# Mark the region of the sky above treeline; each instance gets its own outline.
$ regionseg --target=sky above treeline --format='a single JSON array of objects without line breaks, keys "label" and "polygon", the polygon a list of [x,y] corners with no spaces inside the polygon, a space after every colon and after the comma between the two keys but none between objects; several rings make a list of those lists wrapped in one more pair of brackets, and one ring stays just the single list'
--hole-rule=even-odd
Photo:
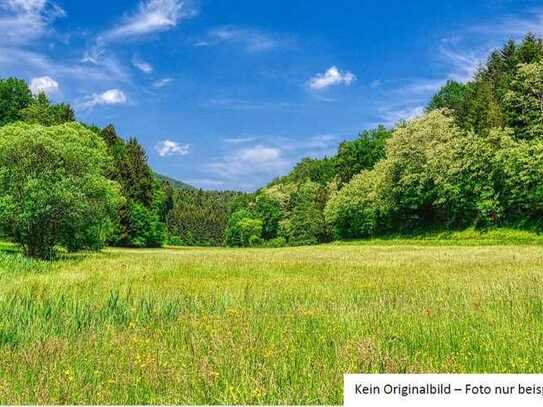
[{"label": "sky above treeline", "polygon": [[136,137],[147,150],[150,164],[156,171],[205,189],[254,190],[287,171],[304,156],[317,157],[334,154],[340,141],[355,138],[360,131],[382,124],[390,126],[421,113],[432,94],[448,79],[467,81],[492,50],[508,39],[520,39],[526,32],[543,33],[543,6],[540,1],[521,0],[389,1],[342,0],[334,2],[318,0],[93,0],[0,0],[0,77],[16,76],[27,80],[34,92],[45,91],[54,102],[68,102],[75,108],[78,120],[103,126],[113,123],[122,137]]}]

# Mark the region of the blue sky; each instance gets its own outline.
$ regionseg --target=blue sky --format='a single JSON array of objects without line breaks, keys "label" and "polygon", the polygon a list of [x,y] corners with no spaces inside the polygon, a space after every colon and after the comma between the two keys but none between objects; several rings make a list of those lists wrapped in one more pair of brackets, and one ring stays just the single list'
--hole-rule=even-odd
[{"label": "blue sky", "polygon": [[443,1],[285,0],[104,0],[86,1],[64,0],[0,0],[0,76],[19,76],[30,83],[35,92],[46,91],[52,100],[72,103],[80,120],[102,126],[112,122],[124,138],[137,137],[147,150],[150,163],[156,171],[206,189],[254,190],[277,176],[284,174],[303,156],[319,157],[335,153],[339,141],[355,137],[360,131],[382,123],[389,126],[420,113],[431,95],[448,79],[466,81],[489,52],[509,38],[519,38],[528,31],[543,33],[543,7],[539,1],[521,0]]}]

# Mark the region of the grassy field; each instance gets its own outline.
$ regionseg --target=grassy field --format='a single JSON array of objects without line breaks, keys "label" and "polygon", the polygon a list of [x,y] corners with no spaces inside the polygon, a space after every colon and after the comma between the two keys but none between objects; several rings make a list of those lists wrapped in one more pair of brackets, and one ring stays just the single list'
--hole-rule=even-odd
[{"label": "grassy field", "polygon": [[271,249],[193,249],[131,250],[107,249],[103,253],[74,255],[53,263],[32,262],[6,250],[0,253],[0,403],[201,404],[342,404],[343,373],[349,372],[543,372],[543,247],[539,244],[480,245],[478,240],[456,245],[396,241],[349,243],[303,248]]}]

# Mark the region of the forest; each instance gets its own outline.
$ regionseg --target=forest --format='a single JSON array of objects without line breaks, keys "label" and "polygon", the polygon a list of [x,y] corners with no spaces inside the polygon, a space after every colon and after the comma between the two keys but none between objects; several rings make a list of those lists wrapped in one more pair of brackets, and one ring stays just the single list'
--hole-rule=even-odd
[{"label": "forest", "polygon": [[305,158],[289,172],[252,194],[223,191],[203,191],[155,174],[149,166],[145,151],[136,138],[122,138],[111,124],[104,128],[78,122],[70,105],[51,103],[45,94],[33,95],[25,81],[17,78],[0,79],[0,224],[2,235],[21,245],[27,256],[50,260],[63,250],[99,249],[107,245],[125,247],[159,247],[163,245],[228,246],[242,247],[251,246],[275,247],[317,244],[342,239],[361,239],[389,234],[438,229],[488,228],[506,226],[540,231],[543,224],[543,41],[530,33],[520,42],[511,41],[492,53],[470,82],[464,83],[449,81],[433,96],[422,116],[399,123],[393,128],[379,127],[361,132],[357,138],[340,143],[336,155],[319,159]]},{"label": "forest", "polygon": [[471,81],[464,83],[449,81],[432,97],[423,116],[399,123],[392,129],[380,127],[362,132],[357,139],[343,142],[334,157],[302,160],[287,176],[279,178],[259,191],[231,216],[226,233],[226,243],[233,246],[314,244],[339,239],[358,239],[394,234],[407,234],[435,230],[459,230],[470,227],[484,229],[503,226],[540,231],[543,224],[543,41],[529,33],[519,44],[511,40],[490,55],[486,64],[480,67]]}]

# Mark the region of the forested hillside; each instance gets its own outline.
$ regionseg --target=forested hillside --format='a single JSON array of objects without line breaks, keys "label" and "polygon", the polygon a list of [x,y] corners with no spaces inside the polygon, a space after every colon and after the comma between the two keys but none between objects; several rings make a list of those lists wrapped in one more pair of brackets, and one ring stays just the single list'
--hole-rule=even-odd
[{"label": "forested hillside", "polygon": [[543,220],[543,42],[530,33],[521,43],[510,42],[492,54],[469,83],[447,82],[430,101],[424,115],[412,120],[400,123],[393,129],[379,128],[361,133],[358,138],[341,144],[336,155],[319,160],[305,159],[288,175],[277,180],[259,191],[247,205],[231,215],[225,241],[231,246],[305,244],[431,229],[483,228],[501,226],[510,226],[542,230]]}]

